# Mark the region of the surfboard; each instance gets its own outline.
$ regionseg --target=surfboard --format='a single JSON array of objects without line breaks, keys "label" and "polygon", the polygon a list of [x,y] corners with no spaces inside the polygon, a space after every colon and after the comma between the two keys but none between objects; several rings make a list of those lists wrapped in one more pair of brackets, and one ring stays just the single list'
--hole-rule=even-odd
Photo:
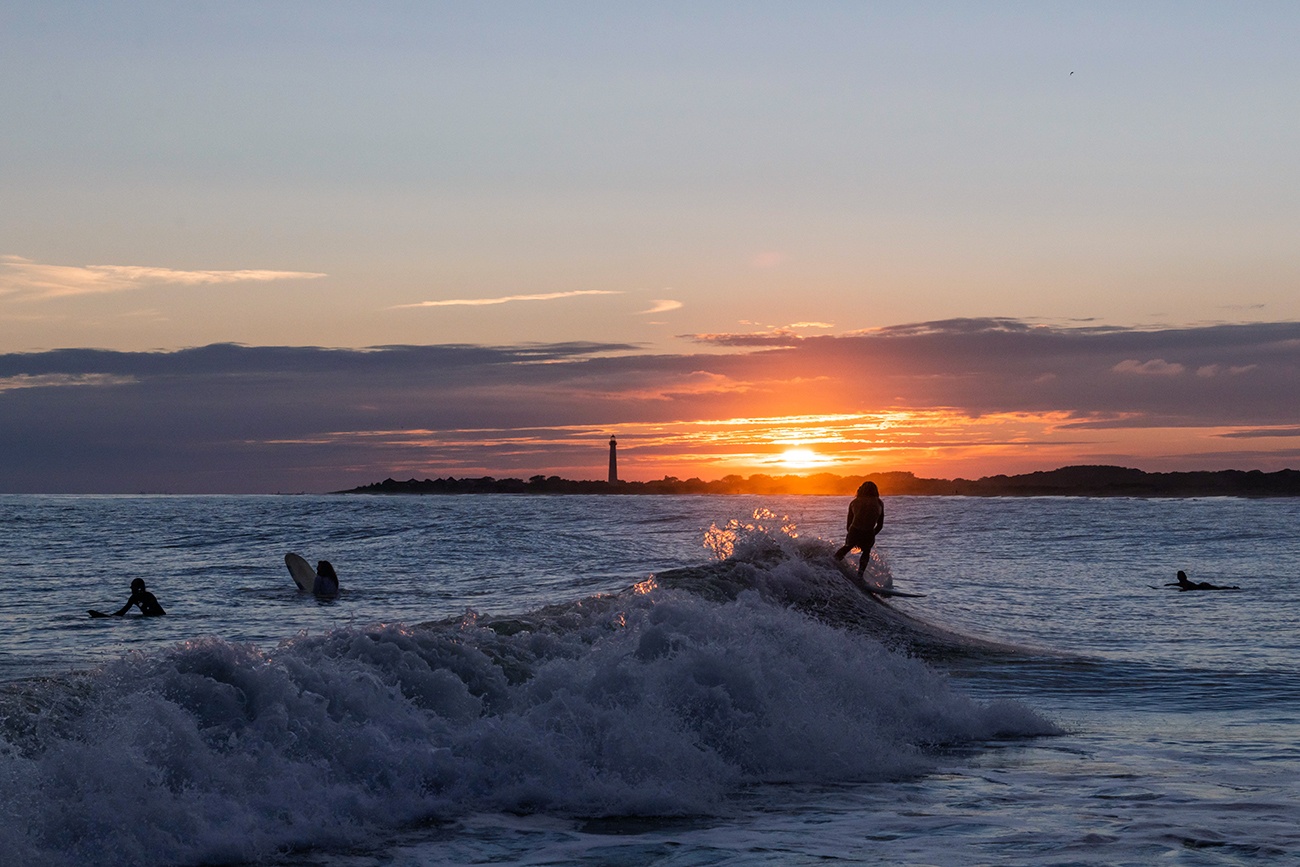
[{"label": "surfboard", "polygon": [[317,569],[313,569],[308,562],[298,554],[290,552],[285,555],[285,563],[295,583],[301,591],[314,593],[319,596],[333,596],[338,594],[339,584],[337,576],[328,561],[319,561]]},{"label": "surfboard", "polygon": [[92,609],[88,611],[91,618],[102,618],[111,617],[112,615]]},{"label": "surfboard", "polygon": [[879,599],[886,597],[923,598],[927,594],[911,593],[869,584],[859,576],[856,572],[843,562],[837,561],[837,565],[844,576],[858,589],[863,592]]},{"label": "surfboard", "polygon": [[924,598],[927,594],[907,592],[865,584],[862,588],[872,594],[889,597]]},{"label": "surfboard", "polygon": [[290,552],[285,555],[284,560],[289,572],[295,583],[302,592],[313,592],[316,580],[316,572],[305,559],[295,553]]}]

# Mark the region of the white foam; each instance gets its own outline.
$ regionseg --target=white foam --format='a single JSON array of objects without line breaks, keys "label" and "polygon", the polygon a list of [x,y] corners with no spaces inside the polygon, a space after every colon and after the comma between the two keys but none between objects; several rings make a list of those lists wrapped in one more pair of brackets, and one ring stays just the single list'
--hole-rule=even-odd
[{"label": "white foam", "polygon": [[757,782],[885,780],[923,773],[932,766],[931,747],[1002,736],[1048,733],[1053,726],[1017,704],[973,702],[922,662],[773,602],[773,595],[808,583],[808,564],[780,557],[765,566],[757,560],[729,564],[755,582],[726,602],[678,589],[658,588],[586,600],[513,620],[477,618],[418,627],[380,626],[294,639],[268,652],[217,640],[193,641],[162,654],[128,657],[87,679],[30,686],[6,696],[3,753],[0,757],[0,850],[24,864],[188,863],[256,859],[286,848],[351,844],[398,826],[485,811],[540,812],[582,816],[716,813],[740,786]]}]

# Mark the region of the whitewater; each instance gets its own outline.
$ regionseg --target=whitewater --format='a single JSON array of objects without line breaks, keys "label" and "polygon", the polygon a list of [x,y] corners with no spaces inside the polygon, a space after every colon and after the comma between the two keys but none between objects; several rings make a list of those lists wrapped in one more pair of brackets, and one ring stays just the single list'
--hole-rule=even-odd
[{"label": "whitewater", "polygon": [[[720,496],[300,496],[244,497],[0,496],[0,863],[19,865],[208,865],[659,864],[1287,864],[1300,853],[1300,685],[1296,594],[1300,592],[1300,504],[1293,500],[886,497],[887,519],[868,576],[926,596],[883,603],[856,590],[830,557],[842,541],[847,498]],[[342,590],[331,600],[297,592],[282,560],[289,551],[334,563]],[[117,610],[141,577],[167,610],[166,617],[89,618],[86,609]],[[1241,590],[1182,593],[1167,585],[1177,572]]]}]

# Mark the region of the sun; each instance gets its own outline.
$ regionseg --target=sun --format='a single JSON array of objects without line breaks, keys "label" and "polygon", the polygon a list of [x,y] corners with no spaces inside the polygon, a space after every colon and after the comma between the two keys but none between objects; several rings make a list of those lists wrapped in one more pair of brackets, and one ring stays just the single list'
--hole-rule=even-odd
[{"label": "sun", "polygon": [[795,470],[810,469],[824,466],[831,462],[831,459],[805,447],[794,447],[786,450],[778,456],[778,463],[788,469]]}]

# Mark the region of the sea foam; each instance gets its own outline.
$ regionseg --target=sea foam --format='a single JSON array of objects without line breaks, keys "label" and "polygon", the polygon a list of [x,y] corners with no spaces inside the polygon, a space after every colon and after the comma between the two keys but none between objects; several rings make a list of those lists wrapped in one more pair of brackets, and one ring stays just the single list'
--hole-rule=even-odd
[{"label": "sea foam", "polygon": [[792,530],[758,522],[720,529],[719,562],[653,577],[620,594],[592,597],[513,617],[477,616],[413,626],[383,624],[297,637],[269,650],[215,639],[192,640],[161,653],[128,656],[92,673],[12,686],[3,696],[0,753],[0,847],[15,864],[188,864],[251,860],[294,849],[356,845],[403,827],[484,812],[541,812],[584,817],[718,814],[741,787],[764,783],[886,780],[921,774],[936,765],[936,748],[1003,737],[1054,733],[1053,725],[1017,703],[977,703],[955,690],[941,674],[897,646],[898,620],[881,636],[870,635],[872,605],[837,573],[826,543],[799,540]]}]

